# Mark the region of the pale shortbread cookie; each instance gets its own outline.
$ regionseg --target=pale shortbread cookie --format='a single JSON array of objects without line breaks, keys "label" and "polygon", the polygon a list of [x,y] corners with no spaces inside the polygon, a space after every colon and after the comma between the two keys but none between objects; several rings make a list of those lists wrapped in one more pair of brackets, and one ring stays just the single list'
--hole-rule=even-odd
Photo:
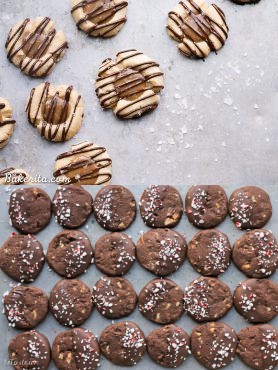
[{"label": "pale shortbread cookie", "polygon": [[126,21],[128,1],[124,0],[87,0],[83,1],[77,0],[72,0],[72,8],[71,12],[78,28],[90,35],[95,37],[99,36],[107,38],[116,35],[122,28]]},{"label": "pale shortbread cookie", "polygon": [[54,67],[62,58],[67,47],[67,42],[64,33],[61,31],[57,32],[53,21],[47,17],[38,17],[34,19],[25,18],[26,19],[16,24],[10,31],[5,45],[9,61],[21,69],[21,71],[30,76],[37,77],[43,77],[48,75]]},{"label": "pale shortbread cookie", "polygon": [[14,125],[16,122],[12,117],[12,109],[8,101],[2,98],[0,98],[0,149],[6,146],[12,135],[14,130]]},{"label": "pale shortbread cookie", "polygon": [[1,170],[0,171],[0,185],[15,185],[28,184],[27,178],[30,178],[29,174],[24,170],[22,169],[16,169],[12,167]]},{"label": "pale shortbread cookie", "polygon": [[167,28],[168,34],[177,41],[179,50],[187,57],[206,58],[210,52],[219,50],[224,44],[228,36],[228,28],[223,11],[216,4],[209,5],[203,0],[187,0],[183,1],[180,1],[173,10],[174,11],[169,12]]},{"label": "pale shortbread cookie", "polygon": [[72,184],[76,183],[79,185],[92,185],[109,184],[112,177],[111,166],[112,168],[112,161],[104,147],[101,147],[96,144],[85,141],[71,146],[71,151],[63,153],[56,158],[55,166],[53,175],[56,179],[56,182],[60,184]]},{"label": "pale shortbread cookie", "polygon": [[104,60],[98,72],[98,78],[96,82],[96,93],[99,99],[101,106],[106,109],[112,109],[115,115],[121,118],[126,119],[139,117],[144,113],[154,110],[158,105],[160,101],[159,92],[164,88],[164,81],[163,74],[160,69],[158,64],[142,53],[135,50],[127,50],[117,54],[116,60],[108,59]]},{"label": "pale shortbread cookie", "polygon": [[71,86],[62,85],[58,86],[51,85],[51,84],[47,82],[39,85],[31,90],[29,99],[26,108],[29,122],[37,129],[44,138],[50,141],[59,142],[68,140],[74,136],[79,130],[83,121],[84,110],[83,101],[77,91]]}]

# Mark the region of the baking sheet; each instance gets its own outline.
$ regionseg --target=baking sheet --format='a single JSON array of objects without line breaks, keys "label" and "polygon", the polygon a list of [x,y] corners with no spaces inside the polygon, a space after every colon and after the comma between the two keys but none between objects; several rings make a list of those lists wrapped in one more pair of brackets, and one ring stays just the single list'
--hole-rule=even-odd
[{"label": "baking sheet", "polygon": [[[0,246],[14,230],[9,224],[8,215],[8,203],[11,187],[5,189],[2,185],[0,189]],[[9,341],[20,331],[9,327],[5,314],[0,316],[0,369],[12,368],[4,363],[7,358],[7,348]],[[125,276],[133,285],[138,295],[146,283],[156,276],[146,270],[135,261],[134,265]],[[191,266],[187,259],[180,269],[169,277],[184,289],[187,283],[200,276]],[[46,263],[43,271],[32,285],[40,287],[49,295],[52,288],[61,277],[54,272],[49,270]],[[266,227],[278,237],[278,186],[265,186],[264,189],[270,193],[273,209],[273,215]],[[49,312],[44,322],[36,328],[47,336],[51,344],[58,333],[68,328],[59,325]],[[82,325],[98,336],[104,328],[113,322],[101,316],[95,308],[90,318]],[[232,293],[238,283],[246,279],[245,275],[239,271],[232,263],[228,269],[220,278],[229,285]],[[142,329],[146,336],[155,328],[161,326],[148,320],[136,309],[134,313],[125,319],[115,321],[131,320],[137,323]],[[61,229],[52,216],[51,225],[36,235],[46,250],[50,241]],[[106,233],[91,216],[86,224],[81,228],[90,238],[93,245],[100,236]],[[238,231],[228,216],[227,219],[217,228],[228,235],[231,245],[242,235],[242,231]],[[220,320],[228,323],[238,332],[241,328],[249,324],[232,308],[224,318]],[[136,244],[141,232],[149,230],[144,224],[138,212],[136,220],[125,232],[130,235]],[[181,221],[175,229],[181,233],[185,234],[187,242],[199,231],[190,224],[184,214]],[[92,264],[86,273],[79,277],[91,288],[103,274]],[[176,323],[190,334],[196,323],[189,317],[184,314]],[[136,365],[136,369],[158,370],[162,368],[152,362],[146,354],[143,360]],[[0,270],[0,295],[9,290],[12,280]],[[204,368],[190,355],[181,368],[199,370]],[[110,364],[102,355],[100,364],[102,370],[116,370],[120,367]],[[232,370],[243,370],[247,368],[237,357],[234,362],[226,368]],[[145,187],[141,186],[128,186],[138,200]],[[52,197],[56,189],[55,185],[49,185],[43,189]],[[176,186],[184,199],[189,186]],[[228,197],[237,186],[224,186]],[[91,186],[86,188],[94,196],[99,188]],[[278,318],[270,322],[277,327],[278,323]],[[271,277],[278,283],[278,277],[277,273]],[[52,362],[49,370],[55,370],[55,366]]]}]

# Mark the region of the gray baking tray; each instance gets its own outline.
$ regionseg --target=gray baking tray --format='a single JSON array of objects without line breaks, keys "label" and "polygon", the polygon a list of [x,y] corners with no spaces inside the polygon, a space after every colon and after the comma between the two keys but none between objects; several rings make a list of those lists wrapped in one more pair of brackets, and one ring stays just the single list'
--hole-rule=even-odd
[{"label": "gray baking tray", "polygon": [[[8,201],[12,187],[2,187],[0,189],[0,246],[15,229],[10,226],[8,215]],[[12,337],[21,331],[9,327],[5,315],[0,316],[0,369],[11,369],[10,365],[4,365],[8,359],[7,352],[8,344]],[[146,283],[156,276],[145,270],[136,260],[134,265],[125,276],[133,285],[138,294]],[[186,259],[182,267],[169,277],[183,288],[194,279],[199,276]],[[43,271],[32,285],[40,287],[48,294],[56,283],[61,277],[54,272],[49,270],[46,263]],[[58,333],[68,329],[57,323],[49,312],[44,322],[36,328],[47,336],[51,344]],[[270,193],[273,209],[273,215],[266,227],[278,236],[278,186],[265,186],[264,189]],[[82,326],[92,331],[98,336],[104,328],[113,322],[101,316],[95,308],[90,318]],[[220,278],[230,286],[232,293],[238,283],[246,278],[232,263],[228,270]],[[46,250],[50,241],[61,229],[52,216],[51,224],[45,229],[36,235]],[[136,308],[135,312],[125,319],[136,322],[142,329],[146,336],[155,328],[160,326],[146,319]],[[91,216],[85,226],[81,228],[90,238],[93,245],[100,236],[106,233]],[[228,235],[231,245],[242,235],[242,231],[237,230],[232,221],[228,218],[217,228]],[[232,326],[237,332],[248,323],[232,308],[222,320]],[[137,213],[136,221],[125,231],[136,243],[140,236],[140,233],[149,230],[143,223],[139,213]],[[91,289],[96,282],[103,274],[93,265],[88,269],[86,274],[81,275],[80,279],[87,283]],[[188,223],[187,217],[184,215],[176,230],[186,235],[187,242],[199,231]],[[184,314],[176,323],[190,334],[196,323],[190,318]],[[152,362],[146,354],[143,360],[136,365],[136,369],[158,370],[162,368]],[[9,290],[12,280],[0,270],[0,295]],[[191,355],[180,368],[199,370],[204,369]],[[110,363],[102,356],[100,364],[102,370],[117,370],[120,368]],[[237,357],[234,362],[226,368],[232,370],[243,370],[247,368]],[[137,202],[145,186],[128,186],[136,198]],[[55,185],[48,185],[43,188],[52,197],[56,189]],[[184,199],[189,186],[176,186]],[[238,186],[226,186],[227,197]],[[87,187],[93,196],[97,193],[98,187]],[[278,277],[277,273],[270,278],[278,282]],[[278,323],[278,318],[270,322],[277,327]],[[55,366],[52,362],[49,370],[55,370]]]}]

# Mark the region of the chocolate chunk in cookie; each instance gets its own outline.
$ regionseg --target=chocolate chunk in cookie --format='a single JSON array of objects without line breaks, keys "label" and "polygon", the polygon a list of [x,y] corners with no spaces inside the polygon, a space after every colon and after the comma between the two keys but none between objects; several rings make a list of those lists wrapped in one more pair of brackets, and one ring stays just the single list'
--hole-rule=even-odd
[{"label": "chocolate chunk in cookie", "polygon": [[270,199],[268,194],[262,189],[255,186],[246,186],[235,190],[231,195],[229,201],[229,210],[230,216],[237,228],[242,229],[254,229],[263,227],[269,220],[272,215],[272,207]]},{"label": "chocolate chunk in cookie", "polygon": [[241,315],[250,322],[255,323],[264,323],[268,322],[277,316],[278,310],[278,284],[273,281],[266,279],[247,279],[239,284],[235,290],[234,295],[234,305],[239,314]]},{"label": "chocolate chunk in cookie", "polygon": [[92,262],[93,254],[93,249],[90,241],[87,235],[81,231],[77,230],[63,230],[52,239],[49,245],[46,256],[47,261],[50,267],[61,276],[68,278],[76,277],[85,272]]},{"label": "chocolate chunk in cookie", "polygon": [[93,306],[90,289],[85,283],[79,280],[69,280],[63,279],[58,282],[53,288],[50,294],[49,302],[50,304],[50,310],[55,318],[61,325],[74,327],[83,324],[91,314]]},{"label": "chocolate chunk in cookie", "polygon": [[15,336],[10,343],[8,348],[9,358],[10,361],[15,370],[24,370],[28,369],[41,370],[47,370],[49,366],[51,358],[50,345],[48,339],[42,334],[34,330],[21,333]]},{"label": "chocolate chunk in cookie", "polygon": [[125,234],[118,232],[113,233],[105,234],[98,239],[95,245],[95,264],[98,269],[107,275],[112,276],[120,276],[124,274],[129,271],[134,262],[135,258],[135,246],[131,238]]},{"label": "chocolate chunk in cookie", "polygon": [[150,227],[162,228],[165,227],[172,227],[176,226],[179,222],[182,216],[183,212],[183,204],[182,199],[179,192],[174,187],[166,185],[152,185],[145,190],[141,196],[140,201],[140,210],[141,216],[145,224]]},{"label": "chocolate chunk in cookie", "polygon": [[118,185],[108,185],[99,190],[95,197],[94,206],[94,214],[97,221],[101,226],[107,230],[112,231],[120,231],[125,229],[129,227],[134,220],[136,215],[136,202],[134,197],[132,193],[126,188],[122,186]]},{"label": "chocolate chunk in cookie", "polygon": [[95,370],[99,366],[100,354],[100,350],[98,342],[93,333],[82,328],[75,328],[58,334],[54,340],[52,347],[52,357],[56,367],[60,370]]},{"label": "chocolate chunk in cookie", "polygon": [[81,186],[71,185],[67,185],[65,186],[59,186],[53,198],[52,203],[52,209],[55,216],[55,220],[64,228],[73,229],[81,227],[87,220],[92,211],[93,207],[93,199],[90,193]]},{"label": "chocolate chunk in cookie", "polygon": [[32,187],[30,188],[24,188],[18,189],[12,192],[10,198],[9,211],[9,215],[12,226],[16,228],[20,232],[24,234],[31,234],[39,232],[43,229],[49,224],[51,216],[51,201],[47,193],[43,190],[39,188]]},{"label": "chocolate chunk in cookie", "polygon": [[188,257],[189,261],[196,271],[203,275],[208,276],[218,276],[222,273],[229,267],[231,260],[231,247],[227,235],[215,229],[209,229],[207,230],[203,230],[197,233],[191,240],[188,245]]},{"label": "chocolate chunk in cookie", "polygon": [[36,287],[16,286],[9,292],[5,293],[3,298],[4,312],[6,315],[10,325],[18,329],[31,329],[37,326],[41,322],[43,321],[48,311],[48,298],[44,291]]},{"label": "chocolate chunk in cookie", "polygon": [[197,322],[202,322],[215,321],[221,318],[229,311],[233,304],[233,299],[229,287],[219,279],[211,277],[200,277],[189,284],[186,288],[184,301],[186,313]]},{"label": "chocolate chunk in cookie", "polygon": [[238,335],[239,343],[238,341],[237,353],[241,360],[248,366],[253,369],[258,370],[267,370],[274,369],[278,364],[278,355],[277,351],[278,343],[278,330],[274,326],[267,324],[257,325],[251,326],[241,329]]},{"label": "chocolate chunk in cookie", "polygon": [[104,316],[108,318],[113,319],[125,317],[131,314],[134,310],[136,306],[137,300],[137,295],[134,289],[129,281],[122,277],[104,277],[97,281],[97,282],[93,288],[92,298],[95,305],[100,313]]},{"label": "chocolate chunk in cookie", "polygon": [[229,365],[234,359],[236,355],[237,343],[238,340],[236,332],[230,326],[225,323],[219,322],[209,322],[195,327],[190,337],[191,347],[192,352],[197,361],[203,366],[212,370],[222,368]]},{"label": "chocolate chunk in cookie", "polygon": [[171,368],[175,368],[181,366],[184,362],[190,353],[189,341],[189,337],[187,333],[179,327],[175,325],[171,324],[154,330],[148,335],[147,339],[147,350],[149,355],[154,362],[161,366]]},{"label": "chocolate chunk in cookie", "polygon": [[175,283],[171,280],[166,278],[162,279],[157,278],[150,281],[140,292],[138,301],[139,305],[139,310],[145,317],[154,322],[162,324],[168,324],[172,323],[176,321],[180,318],[184,311],[183,304],[183,299],[184,297],[182,289]]},{"label": "chocolate chunk in cookie", "polygon": [[161,276],[165,276],[176,271],[183,263],[186,257],[186,244],[185,237],[180,234],[176,231],[168,229],[154,229],[156,230],[151,230],[144,234],[142,234],[136,246],[136,253],[138,261],[144,268]]},{"label": "chocolate chunk in cookie", "polygon": [[100,336],[100,340],[99,342],[102,354],[110,361],[115,365],[124,366],[131,366],[137,364],[143,357],[145,353],[146,349],[146,343],[144,334],[140,328],[134,323],[129,321],[124,321],[126,322],[121,322],[111,325],[104,329]]},{"label": "chocolate chunk in cookie", "polygon": [[0,249],[0,268],[10,277],[17,281],[27,283],[34,281],[43,269],[45,259],[42,245],[35,237],[29,234],[27,235],[22,235],[13,233],[3,245]]},{"label": "chocolate chunk in cookie", "polygon": [[276,239],[272,233],[273,232],[263,229],[256,229],[248,232],[235,242],[232,252],[233,261],[238,268],[249,277],[258,278],[268,277],[274,273],[278,266],[278,245]]},{"label": "chocolate chunk in cookie", "polygon": [[193,186],[188,190],[185,201],[185,209],[189,222],[196,227],[203,229],[212,228],[218,225],[224,221],[227,215],[228,211],[228,202],[226,194],[224,190],[221,186],[215,185],[200,185],[196,186]]}]

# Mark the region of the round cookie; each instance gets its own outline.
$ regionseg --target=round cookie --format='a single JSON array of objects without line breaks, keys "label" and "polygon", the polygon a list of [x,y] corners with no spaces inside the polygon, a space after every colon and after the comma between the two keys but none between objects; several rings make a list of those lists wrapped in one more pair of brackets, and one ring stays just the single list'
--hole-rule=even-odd
[{"label": "round cookie", "polygon": [[43,190],[39,188],[32,187],[30,188],[23,188],[16,190],[11,193],[9,205],[9,215],[12,226],[20,232],[24,234],[33,234],[37,233],[43,229],[49,224],[51,216],[51,201],[47,193]]},{"label": "round cookie", "polygon": [[134,49],[124,51],[117,53],[115,61],[109,58],[104,60],[98,72],[98,77],[96,81],[96,94],[99,100],[101,107],[105,109],[112,109],[114,114],[121,119],[126,119],[139,118],[145,113],[153,111],[159,104],[160,100],[159,93],[164,87],[164,81],[163,74],[160,69],[158,64],[150,58]]},{"label": "round cookie", "polygon": [[57,142],[62,142],[71,139],[79,130],[81,126],[84,114],[84,108],[82,98],[75,89],[71,86],[62,85],[58,86],[54,86],[48,82],[45,82],[32,89],[26,107],[26,111],[28,120],[39,132],[41,136],[50,141]]},{"label": "round cookie", "polygon": [[93,254],[93,249],[90,241],[87,235],[81,231],[77,230],[63,230],[52,239],[47,250],[46,259],[49,265],[55,272],[64,277],[69,278],[73,278],[85,272],[92,262]]},{"label": "round cookie", "polygon": [[43,321],[48,311],[48,298],[44,291],[36,287],[16,286],[11,291],[4,294],[3,299],[4,312],[6,315],[9,322],[9,325],[18,329],[25,329],[23,330],[31,329],[35,327]]},{"label": "round cookie", "polygon": [[176,226],[179,222],[182,216],[183,212],[183,204],[182,199],[179,192],[174,187],[166,185],[152,185],[146,189],[143,193],[140,198],[140,210],[141,216],[145,224],[150,227],[160,228],[167,227],[172,227]]},{"label": "round cookie", "polygon": [[204,0],[183,0],[178,3],[168,15],[167,31],[170,37],[171,37],[178,42],[178,48],[183,55],[194,58],[206,58],[212,51],[217,52],[225,43],[228,37],[229,28],[226,22],[225,13],[215,4],[208,5]]},{"label": "round cookie", "polygon": [[199,185],[197,186],[192,186],[188,191],[186,195],[185,204],[185,211],[187,215],[189,222],[196,227],[203,229],[212,228],[218,225],[224,221],[227,215],[228,209],[228,202],[226,194],[223,188],[217,185]]},{"label": "round cookie", "polygon": [[248,366],[253,369],[258,370],[267,370],[274,369],[278,364],[278,356],[277,352],[278,340],[278,333],[277,329],[273,326],[268,324],[263,324],[261,325],[257,325],[251,326],[241,329],[238,335],[238,341],[237,353],[241,360]]},{"label": "round cookie", "polygon": [[191,240],[188,245],[188,259],[191,264],[197,272],[203,275],[208,276],[218,276],[224,272],[229,267],[231,260],[231,246],[229,241],[227,235],[215,229],[210,229],[206,230],[203,230],[197,233]]},{"label": "round cookie", "polygon": [[112,231],[119,231],[123,230],[127,228],[131,225],[134,220],[136,216],[136,202],[134,197],[132,193],[126,188],[122,186],[118,185],[108,185],[99,190],[95,197],[94,206],[94,214],[97,221],[101,226],[107,230]]},{"label": "round cookie", "polygon": [[137,295],[133,287],[130,282],[122,277],[104,277],[97,281],[97,282],[93,288],[92,298],[95,305],[99,312],[104,316],[110,319],[115,319],[125,317],[131,314],[134,310],[136,306],[137,300]]},{"label": "round cookie", "polygon": [[28,369],[41,370],[47,370],[50,363],[51,357],[50,345],[48,339],[42,334],[34,330],[30,331],[27,331],[16,335],[11,341],[8,348],[9,358],[10,362],[15,370],[24,370]]},{"label": "round cookie", "polygon": [[191,349],[194,356],[200,364],[208,369],[218,369],[227,366],[235,359],[238,339],[235,330],[225,323],[219,322],[209,322],[195,327],[190,337]]},{"label": "round cookie", "polygon": [[255,186],[246,186],[235,190],[231,195],[229,201],[229,210],[230,216],[237,228],[242,229],[254,229],[263,227],[269,220],[272,215],[272,207],[270,199],[268,194],[262,189]]},{"label": "round cookie", "polygon": [[89,35],[95,37],[100,36],[106,38],[115,36],[121,29],[124,25],[127,19],[126,16],[127,14],[128,0],[89,0],[85,1],[79,0],[72,0],[72,6],[71,13],[76,23],[77,27]]},{"label": "round cookie", "polygon": [[234,305],[239,314],[243,317],[250,322],[255,323],[264,323],[268,322],[277,316],[278,312],[278,284],[273,281],[266,279],[247,279],[239,284],[235,290],[234,295]]},{"label": "round cookie", "polygon": [[8,101],[0,97],[0,149],[6,146],[12,135],[14,130],[14,126],[16,122],[12,117],[12,109]]},{"label": "round cookie", "polygon": [[33,236],[29,234],[27,235],[22,235],[13,233],[7,240],[0,249],[0,268],[9,276],[13,279],[22,283],[27,283],[32,282],[35,280],[42,270],[44,265],[44,252],[41,243]]},{"label": "round cookie", "polygon": [[174,272],[182,265],[186,257],[186,249],[187,249],[185,237],[180,234],[176,231],[168,229],[154,229],[156,230],[151,230],[144,234],[142,234],[136,245],[136,253],[138,261],[144,268],[161,276],[165,276]]},{"label": "round cookie", "polygon": [[169,368],[175,368],[181,366],[191,352],[189,345],[189,337],[187,333],[176,325],[171,324],[165,326],[161,328],[156,329],[151,332],[146,339],[147,343],[147,350],[150,357],[154,362],[161,366]]},{"label": "round cookie", "polygon": [[30,176],[25,170],[21,169],[15,169],[14,167],[11,167],[0,170],[0,185],[17,185],[28,184],[28,180]]},{"label": "round cookie", "polygon": [[129,271],[133,264],[135,259],[135,246],[131,238],[125,234],[118,232],[113,233],[105,234],[98,239],[95,245],[95,254],[94,258],[96,267],[105,274],[109,276],[120,276],[124,274]]},{"label": "round cookie", "polygon": [[145,317],[154,322],[162,324],[168,324],[172,323],[176,321],[180,318],[184,311],[183,304],[183,299],[184,297],[182,289],[175,283],[171,280],[166,278],[162,279],[156,278],[147,283],[145,287],[140,291],[138,302],[139,306],[139,310]]},{"label": "round cookie", "polygon": [[188,287],[186,287],[185,291],[184,304],[186,313],[197,322],[202,322],[215,321],[223,317],[231,308],[233,304],[233,299],[229,287],[219,279],[211,277],[200,277],[190,283]]},{"label": "round cookie", "polygon": [[55,177],[58,184],[69,184],[92,185],[97,185],[108,184],[112,177],[111,171],[112,161],[104,147],[99,146],[96,144],[85,141],[71,146],[71,151],[65,152],[59,155],[56,159],[53,176]]},{"label": "round cookie", "polygon": [[52,347],[52,358],[58,370],[95,370],[99,366],[100,354],[100,350],[98,342],[93,333],[82,328],[75,328],[58,334],[54,340]]},{"label": "round cookie", "polygon": [[268,277],[274,273],[278,266],[278,245],[276,239],[272,233],[273,232],[263,229],[256,229],[248,232],[235,242],[232,252],[233,261],[238,268],[249,277],[258,278]]},{"label": "round cookie", "polygon": [[50,310],[55,318],[61,325],[75,327],[83,324],[91,314],[93,307],[90,290],[87,285],[83,282],[79,280],[69,280],[63,279],[58,282],[53,288],[50,294],[49,300],[50,306]]},{"label": "round cookie", "polygon": [[34,19],[27,18],[20,22],[18,22],[10,31],[5,46],[7,53],[7,58],[25,74],[34,77],[44,77],[48,75],[62,58],[68,45],[64,34],[61,30],[57,32],[53,21],[48,17],[38,17]]},{"label": "round cookie", "polygon": [[58,222],[62,227],[72,229],[81,227],[87,220],[92,211],[93,207],[93,199],[90,193],[81,186],[71,185],[67,185],[63,186],[59,186],[54,195],[52,202],[52,210],[54,214],[56,222]]},{"label": "round cookie", "polygon": [[137,364],[143,357],[145,353],[146,349],[146,343],[144,334],[140,328],[134,323],[129,321],[119,322],[115,324],[111,325],[104,329],[100,336],[100,340],[99,342],[102,354],[111,362],[116,365],[123,366],[131,366]]}]

